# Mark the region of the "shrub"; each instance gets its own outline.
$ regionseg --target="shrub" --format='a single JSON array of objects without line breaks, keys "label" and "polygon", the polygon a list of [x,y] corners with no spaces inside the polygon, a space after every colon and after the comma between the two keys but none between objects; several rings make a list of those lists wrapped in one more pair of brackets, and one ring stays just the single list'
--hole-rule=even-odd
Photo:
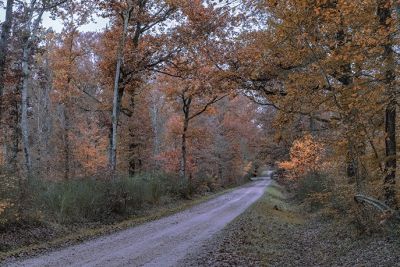
[{"label": "shrub", "polygon": [[[151,205],[159,203],[162,198],[174,198],[178,197],[182,187],[178,178],[160,173],[145,173],[132,176],[126,176],[118,178],[114,180],[102,180],[89,178],[76,180],[60,181],[51,181],[40,179],[32,179],[26,184],[28,195],[23,208],[26,212],[23,216],[31,218],[45,217],[49,220],[61,223],[88,222],[97,221],[113,218],[112,214],[119,215],[127,215],[134,214],[145,205]],[[19,203],[18,198],[21,196],[17,185],[14,190],[8,190],[6,194],[2,194],[0,198],[0,224],[5,224],[14,220],[24,219],[18,212],[17,207],[12,207],[12,203]]]},{"label": "shrub", "polygon": [[16,205],[19,204],[19,199],[21,195],[21,191],[19,187],[20,184],[20,180],[10,172],[7,170],[0,168],[0,185],[1,183],[0,190],[0,226],[6,224],[10,221],[15,220],[18,216],[18,212],[19,206]]},{"label": "shrub", "polygon": [[[192,184],[188,193],[189,184],[183,182],[176,176],[155,172],[149,172],[131,176],[122,176],[112,180],[95,178],[73,179],[62,181],[45,180],[37,178],[31,179],[21,187],[20,180],[3,177],[5,181],[15,181],[0,197],[0,226],[19,221],[42,221],[55,222],[64,224],[107,221],[118,219],[122,217],[136,214],[150,205],[155,205],[163,201],[179,198],[189,198],[191,193],[195,192],[199,184]],[[210,190],[216,188],[215,178],[201,180]],[[26,199],[21,202],[21,195]],[[12,204],[18,202],[18,207]],[[22,215],[20,209],[24,211]],[[23,194],[20,192],[28,192]]]},{"label": "shrub", "polygon": [[294,189],[296,199],[307,204],[311,211],[317,210],[328,204],[332,195],[331,192],[332,188],[331,177],[325,173],[316,172],[312,172],[299,179],[293,187]]},{"label": "shrub", "polygon": [[45,182],[39,181],[36,185],[35,195],[35,199],[36,205],[46,213],[61,222],[66,222],[90,220],[94,218],[98,219],[109,213],[108,210],[109,208],[107,183],[103,181],[87,180],[69,180],[71,181],[55,182]]},{"label": "shrub", "polygon": [[331,182],[330,177],[326,173],[316,172],[311,172],[306,175],[297,181],[296,195],[299,200],[305,200],[305,199],[313,196],[314,195],[328,192],[331,188],[330,189]]}]

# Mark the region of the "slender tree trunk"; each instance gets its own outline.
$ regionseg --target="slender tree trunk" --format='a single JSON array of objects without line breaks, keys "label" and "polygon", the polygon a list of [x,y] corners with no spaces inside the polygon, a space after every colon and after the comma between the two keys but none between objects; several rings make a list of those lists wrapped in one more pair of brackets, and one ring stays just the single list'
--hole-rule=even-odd
[{"label": "slender tree trunk", "polygon": [[187,132],[189,124],[189,122],[190,121],[186,120],[186,115],[185,118],[182,135],[181,152],[180,172],[180,175],[183,181],[186,182],[187,180]]},{"label": "slender tree trunk", "polygon": [[44,73],[46,78],[44,84],[43,83],[44,92],[42,100],[43,112],[42,119],[43,123],[43,127],[41,137],[41,148],[44,152],[43,157],[40,164],[42,171],[42,175],[49,177],[51,152],[50,149],[50,140],[52,132],[52,126],[51,105],[51,101],[50,96],[52,89],[52,73],[50,69],[50,59],[46,56],[45,72]]},{"label": "slender tree trunk", "polygon": [[64,179],[67,180],[70,178],[70,169],[71,155],[71,151],[70,146],[71,148],[70,141],[70,124],[69,111],[67,105],[64,105],[62,109],[62,113],[64,124],[64,147],[63,151],[64,155]]},{"label": "slender tree trunk", "polygon": [[19,146],[21,137],[20,124],[20,109],[21,99],[20,95],[21,91],[20,88],[16,88],[14,93],[12,97],[11,104],[12,108],[10,110],[10,115],[9,113],[11,123],[10,124],[10,140],[7,144],[7,167],[15,173],[17,172],[17,158],[19,151]]},{"label": "slender tree trunk", "polygon": [[[62,109],[64,136],[64,179],[69,181],[71,170],[71,148],[70,131],[72,127],[71,125],[70,110],[70,106],[71,98],[67,97],[62,105]],[[69,59],[68,57],[69,62],[68,73],[66,83],[68,87],[70,86],[73,78],[71,72],[72,74],[72,66],[74,63],[75,57],[71,54],[73,54],[74,42],[74,37],[76,33],[76,27],[69,33],[69,48],[68,46]]]},{"label": "slender tree trunk", "polygon": [[127,11],[129,12],[124,12],[123,20],[124,18],[122,35],[119,43],[117,55],[117,61],[114,82],[113,108],[112,113],[111,143],[110,146],[110,167],[113,177],[115,177],[116,168],[117,164],[117,138],[118,126],[120,111],[120,105],[122,96],[120,87],[121,69],[123,61],[124,54],[124,50],[130,15],[131,10]]},{"label": "slender tree trunk", "polygon": [[220,153],[218,153],[217,158],[218,158],[217,167],[218,179],[222,184],[223,182],[223,167],[221,161],[222,163],[222,157]]},{"label": "slender tree trunk", "polygon": [[[0,40],[0,126],[2,138],[0,138],[0,144],[3,143],[5,152],[7,150],[7,146],[5,141],[6,135],[5,127],[2,127],[3,117],[4,102],[3,100],[5,84],[5,74],[7,57],[7,53],[9,44],[9,40],[13,19],[13,10],[14,0],[7,0],[6,13],[5,20],[2,25]],[[4,151],[4,156],[7,156]]]},{"label": "slender tree trunk", "polygon": [[109,128],[108,135],[109,144],[108,149],[108,160],[110,169],[111,169],[112,155],[112,151],[113,135],[113,127],[112,122],[109,126],[108,124]]},{"label": "slender tree trunk", "polygon": [[[129,164],[128,169],[128,174],[132,176],[136,174],[137,172],[138,165],[136,164],[137,156],[137,150],[139,145],[136,140],[135,127],[131,125],[129,125],[129,143],[128,148],[129,146],[128,157]],[[134,119],[135,115],[135,97],[133,92],[130,96],[130,109],[132,113],[132,116]]]},{"label": "slender tree trunk", "polygon": [[49,143],[51,124],[50,103],[50,96],[51,84],[49,80],[47,75],[50,75],[47,68],[45,70],[45,75],[43,84],[41,84],[42,88],[42,92],[39,96],[38,103],[36,104],[37,110],[36,109],[37,132],[35,133],[37,136],[36,143],[37,141],[37,165],[41,168],[38,168],[37,172],[40,177],[48,177],[47,169],[49,165],[49,153],[50,155],[49,147]]},{"label": "slender tree trunk", "polygon": [[[180,173],[181,178],[184,182],[188,182],[187,171],[187,134],[189,126],[190,121],[200,115],[207,111],[207,108],[211,105],[223,99],[226,95],[219,97],[215,97],[208,102],[201,110],[192,115],[190,114],[190,110],[192,101],[192,97],[186,95],[187,89],[182,92],[181,98],[183,106],[182,109],[184,115],[183,126],[182,137],[181,150]],[[190,178],[189,182],[191,182],[192,174],[190,174]]]},{"label": "slender tree trunk", "polygon": [[396,89],[394,83],[396,78],[395,70],[396,66],[393,48],[393,37],[391,32],[393,24],[391,20],[392,16],[392,5],[390,0],[378,0],[378,8],[377,13],[380,24],[387,34],[386,41],[383,46],[384,50],[384,72],[386,89],[386,93],[389,99],[385,111],[385,142],[386,152],[385,173],[384,186],[386,203],[395,208],[397,204],[396,197],[396,162],[397,158],[396,147],[396,108],[397,104],[396,93]]},{"label": "slender tree trunk", "polygon": [[160,138],[160,133],[159,118],[159,114],[157,108],[158,107],[153,107],[152,110],[152,122],[154,138],[153,143],[153,155],[158,155],[160,152],[160,143],[161,145]]},{"label": "slender tree trunk", "polygon": [[[160,126],[160,114],[158,104],[158,99],[154,99],[154,95],[151,102],[151,105],[150,111],[151,116],[152,128],[154,137],[153,142],[153,156],[159,155],[160,151],[160,147],[161,143],[160,138],[161,133]],[[157,160],[156,162],[156,168],[160,167],[159,166]]]},{"label": "slender tree trunk", "polygon": [[350,182],[354,182],[355,183],[357,192],[362,192],[363,190],[363,186],[362,182],[365,178],[365,172],[362,167],[362,165],[360,159],[360,155],[361,155],[365,153],[365,148],[361,146],[360,146],[359,142],[355,141],[355,140],[350,138],[349,140],[348,138],[348,162],[347,175],[349,179]]},{"label": "slender tree trunk", "polygon": [[183,111],[184,115],[183,128],[182,134],[181,153],[180,170],[180,174],[182,181],[186,183],[187,181],[187,130],[188,132],[190,117],[189,119],[190,111],[191,98],[186,98],[182,95],[183,105]]},{"label": "slender tree trunk", "polygon": [[32,5],[27,11],[28,17],[26,21],[24,36],[23,41],[23,53],[21,62],[22,68],[22,77],[21,100],[21,125],[22,139],[24,159],[24,163],[27,177],[30,178],[32,175],[32,164],[29,139],[30,130],[29,132],[28,109],[28,97],[30,73],[30,69],[29,62],[32,52],[32,48],[33,40],[36,38],[45,9],[44,8],[40,10],[34,19],[34,10]]},{"label": "slender tree trunk", "polygon": [[25,44],[23,51],[22,68],[23,76],[22,74],[21,110],[21,128],[22,134],[23,150],[25,163],[25,167],[28,177],[31,177],[32,173],[32,165],[30,148],[29,137],[29,133],[28,110],[28,95],[30,72],[29,65],[30,49],[29,44]]},{"label": "slender tree trunk", "polygon": [[5,74],[6,66],[7,52],[9,43],[9,39],[13,20],[13,10],[14,0],[7,0],[6,13],[5,21],[3,22],[1,31],[0,42],[0,123],[2,118],[3,103],[2,98],[3,98],[5,82]]},{"label": "slender tree trunk", "polygon": [[391,100],[387,107],[385,112],[386,114],[385,128],[386,136],[385,144],[386,148],[386,157],[387,157],[385,165],[385,181],[384,179],[385,187],[385,193],[386,203],[391,206],[395,207],[397,203],[396,198],[396,170],[397,166],[396,159],[396,113],[396,105],[397,105],[395,100]]},{"label": "slender tree trunk", "polygon": [[[352,133],[350,132],[347,137],[348,146],[347,157],[347,164],[346,173],[348,178],[350,182],[356,182],[357,191],[361,189],[361,181],[359,174],[359,157],[357,149],[357,144],[352,136],[351,137]],[[344,62],[340,67],[341,74],[337,78],[341,84],[345,87],[350,88],[353,83],[352,71],[351,62]],[[354,109],[349,111],[349,114],[346,115],[346,122],[348,126],[354,127],[358,110]],[[346,34],[343,27],[337,32],[337,36],[336,38],[338,42],[338,46],[341,47],[345,46],[347,41],[346,38]]]}]

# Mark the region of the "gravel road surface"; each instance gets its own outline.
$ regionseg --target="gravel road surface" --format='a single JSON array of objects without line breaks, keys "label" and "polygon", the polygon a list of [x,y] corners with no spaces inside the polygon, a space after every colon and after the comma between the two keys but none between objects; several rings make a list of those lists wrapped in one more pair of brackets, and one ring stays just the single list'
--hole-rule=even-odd
[{"label": "gravel road surface", "polygon": [[270,183],[269,178],[263,178],[206,202],[174,215],[89,241],[40,256],[16,262],[10,262],[5,266],[124,266],[174,266],[191,251],[197,249],[230,222],[244,211],[264,194],[265,189]]}]

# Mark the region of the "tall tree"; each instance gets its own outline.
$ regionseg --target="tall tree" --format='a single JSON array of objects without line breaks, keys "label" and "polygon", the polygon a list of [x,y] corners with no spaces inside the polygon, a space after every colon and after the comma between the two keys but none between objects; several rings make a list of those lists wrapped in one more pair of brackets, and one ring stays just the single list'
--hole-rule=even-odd
[{"label": "tall tree", "polygon": [[8,47],[9,45],[10,36],[13,20],[13,12],[14,0],[7,0],[6,7],[5,21],[3,23],[1,27],[0,44],[0,125],[2,120],[3,100],[2,101],[3,96],[5,79],[6,64]]},{"label": "tall tree", "polygon": [[388,102],[385,109],[385,148],[386,153],[384,185],[385,189],[385,197],[387,204],[393,207],[397,206],[396,195],[396,163],[397,159],[396,134],[396,116],[397,104],[396,75],[396,60],[394,54],[394,40],[393,36],[395,29],[395,20],[392,15],[394,11],[394,6],[392,1],[388,0],[379,0],[378,3],[377,13],[380,25],[384,34],[383,51],[383,60],[384,64],[383,71],[383,76]]},{"label": "tall tree", "polygon": [[121,36],[119,40],[117,53],[113,92],[112,118],[112,122],[110,146],[110,167],[113,175],[115,175],[116,168],[117,164],[117,143],[118,127],[120,111],[121,99],[123,95],[123,91],[120,86],[121,76],[121,69],[124,57],[124,52],[129,23],[132,13],[134,7],[133,2],[128,0],[127,5],[122,11],[122,27]]},{"label": "tall tree", "polygon": [[29,138],[30,134],[28,116],[28,98],[31,74],[30,69],[30,63],[34,50],[44,13],[50,11],[67,2],[69,0],[60,0],[48,1],[44,0],[40,1],[33,0],[26,4],[22,3],[22,9],[24,25],[22,32],[22,52],[21,67],[22,71],[21,88],[21,125],[23,149],[25,163],[24,163],[26,171],[28,177],[32,176],[32,164],[30,142]]},{"label": "tall tree", "polygon": [[53,81],[55,89],[58,94],[58,104],[60,105],[61,115],[60,121],[62,125],[63,133],[62,132],[64,161],[64,179],[70,179],[72,154],[71,133],[73,126],[73,99],[77,94],[79,90],[77,87],[78,81],[78,71],[79,62],[86,52],[87,48],[84,43],[79,43],[78,39],[81,35],[78,29],[87,23],[91,15],[91,11],[88,7],[88,3],[84,1],[77,1],[71,3],[58,13],[64,24],[63,32],[60,35],[60,43],[59,47],[53,47],[53,51],[50,52],[53,54],[53,69],[54,77]]},{"label": "tall tree", "polygon": [[[114,23],[113,28],[118,30],[119,34],[114,68],[113,73],[113,95],[112,118],[110,133],[110,153],[109,158],[111,171],[114,176],[117,166],[118,126],[120,122],[121,102],[127,89],[131,92],[131,100],[129,105],[134,109],[135,95],[135,89],[132,85],[139,87],[140,83],[145,80],[150,70],[160,65],[171,57],[172,53],[167,46],[168,43],[165,32],[172,28],[166,24],[167,19],[171,19],[177,9],[174,1],[152,0],[128,0],[124,1],[116,1],[111,3],[107,2],[102,3],[104,11],[106,10]],[[114,33],[110,33],[105,37],[115,38]],[[131,113],[128,108],[126,113],[129,117]],[[172,35],[168,37],[172,40]]]},{"label": "tall tree", "polygon": [[[181,148],[180,169],[180,175],[182,180],[187,182],[188,178],[187,167],[187,138],[190,122],[207,111],[214,104],[226,97],[226,94],[221,94],[221,89],[223,82],[219,77],[212,77],[213,68],[205,64],[204,58],[196,58],[191,57],[183,62],[175,64],[181,67],[175,71],[171,69],[168,73],[170,77],[166,77],[168,86],[167,87],[167,95],[171,98],[179,100],[179,108],[182,112]],[[180,77],[178,79],[174,77]]]}]

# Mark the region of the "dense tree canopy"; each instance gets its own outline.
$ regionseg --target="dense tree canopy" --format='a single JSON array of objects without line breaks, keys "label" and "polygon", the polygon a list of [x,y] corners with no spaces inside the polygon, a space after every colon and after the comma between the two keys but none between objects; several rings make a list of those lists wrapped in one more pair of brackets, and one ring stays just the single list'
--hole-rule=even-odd
[{"label": "dense tree canopy", "polygon": [[[399,2],[392,0],[287,0],[283,1],[267,0],[238,1],[130,0],[101,1],[97,0],[17,1],[1,1],[6,15],[1,27],[0,44],[0,178],[0,213],[29,198],[29,182],[38,179],[55,182],[86,179],[111,180],[155,171],[171,175],[190,188],[207,180],[220,185],[236,184],[262,164],[284,168],[290,180],[300,179],[311,172],[330,172],[337,183],[351,185],[353,192],[371,194],[396,209],[398,193],[398,127],[397,122],[399,89]],[[81,32],[81,27],[100,16],[109,21],[107,28],[94,32]],[[48,15],[64,26],[62,32],[56,32],[42,19]]]}]

